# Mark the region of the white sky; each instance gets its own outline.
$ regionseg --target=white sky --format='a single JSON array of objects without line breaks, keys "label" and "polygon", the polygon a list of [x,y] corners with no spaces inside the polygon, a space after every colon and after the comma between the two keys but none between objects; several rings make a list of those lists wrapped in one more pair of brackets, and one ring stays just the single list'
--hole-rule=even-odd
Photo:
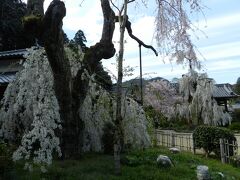
[{"label": "white sky", "polygon": [[[199,32],[196,33],[199,39],[193,37],[193,41],[205,59],[198,57],[202,60],[203,68],[200,72],[207,72],[210,77],[215,79],[217,83],[235,83],[240,74],[240,0],[201,0],[207,7],[204,12],[205,18],[200,15],[197,23],[200,29],[204,31],[204,34]],[[79,29],[83,30],[88,41],[87,46],[94,45],[101,37],[102,22],[102,17],[100,4],[100,0],[84,0],[80,7],[81,0],[65,0],[67,11],[67,15],[64,19],[64,31],[68,34],[69,38],[73,38],[74,35]],[[129,17],[132,22],[133,33],[147,44],[150,44],[156,47],[153,36],[154,32],[154,15],[155,11],[154,4],[155,0],[148,0],[148,9],[140,5],[136,7],[130,4]],[[161,56],[156,58],[151,50],[143,50],[142,54],[143,64],[143,73],[148,74],[150,73],[152,77],[157,76],[163,77],[170,80],[174,77],[180,78],[182,74],[187,73],[187,66],[181,65],[171,64],[166,60],[164,64]],[[125,55],[125,65],[138,66],[139,62],[138,44],[126,34]],[[103,65],[114,72],[117,69],[111,63],[115,62],[116,57],[111,60],[103,60]],[[114,39],[117,50],[118,32],[118,27],[116,27]],[[137,68],[133,77],[132,78],[138,76],[139,68]],[[45,0],[45,9],[46,9],[50,1],[51,0]],[[149,75],[144,76],[149,78]]]}]

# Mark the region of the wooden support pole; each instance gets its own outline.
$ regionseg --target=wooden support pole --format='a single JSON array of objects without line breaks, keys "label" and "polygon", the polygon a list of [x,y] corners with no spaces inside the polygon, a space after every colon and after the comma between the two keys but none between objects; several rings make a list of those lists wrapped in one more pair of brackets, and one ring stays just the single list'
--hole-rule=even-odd
[{"label": "wooden support pole", "polygon": [[225,155],[224,148],[225,150],[224,145],[224,140],[222,139],[218,140],[220,141],[220,153],[221,157],[221,161],[224,165],[226,163],[225,159]]},{"label": "wooden support pole", "polygon": [[171,134],[172,143],[172,147],[175,147],[175,135],[173,131]]}]

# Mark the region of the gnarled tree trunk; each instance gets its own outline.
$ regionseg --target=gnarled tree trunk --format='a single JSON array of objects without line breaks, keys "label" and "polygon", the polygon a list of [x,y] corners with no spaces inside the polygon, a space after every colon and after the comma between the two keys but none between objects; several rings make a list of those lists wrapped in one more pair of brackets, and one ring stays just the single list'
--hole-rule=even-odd
[{"label": "gnarled tree trunk", "polygon": [[44,0],[28,0],[27,3],[27,14],[30,15],[44,15],[44,8],[43,6]]},{"label": "gnarled tree trunk", "polygon": [[63,154],[63,158],[68,158],[80,153],[82,140],[82,132],[84,125],[78,114],[79,108],[84,100],[85,99],[88,87],[88,79],[81,79],[85,68],[92,75],[99,67],[99,61],[113,57],[115,53],[114,46],[112,42],[113,33],[115,28],[115,15],[109,4],[109,0],[101,0],[101,4],[104,18],[104,21],[101,40],[95,45],[89,48],[86,52],[83,60],[85,67],[81,68],[74,79],[71,74],[70,64],[64,53],[64,47],[62,25],[62,20],[66,14],[65,4],[59,0],[53,0],[46,12],[43,16],[43,0],[28,0],[28,15],[32,14],[35,15],[41,15],[44,17],[36,20],[41,21],[35,24],[40,24],[40,30],[38,26],[36,37],[42,42],[45,48],[50,65],[53,73],[54,81],[54,89],[60,108],[60,116],[62,121],[61,146]]},{"label": "gnarled tree trunk", "polygon": [[78,135],[77,119],[74,112],[72,107],[73,103],[72,96],[72,77],[71,73],[70,64],[64,53],[64,46],[62,26],[62,20],[66,13],[65,5],[62,1],[54,0],[50,5],[47,10],[43,19],[43,32],[42,36],[44,45],[51,68],[53,73],[54,81],[54,88],[55,92],[60,108],[60,116],[63,122],[62,123],[63,128],[62,133],[61,143],[63,154],[63,156],[68,157],[72,155],[76,155],[78,152]]}]

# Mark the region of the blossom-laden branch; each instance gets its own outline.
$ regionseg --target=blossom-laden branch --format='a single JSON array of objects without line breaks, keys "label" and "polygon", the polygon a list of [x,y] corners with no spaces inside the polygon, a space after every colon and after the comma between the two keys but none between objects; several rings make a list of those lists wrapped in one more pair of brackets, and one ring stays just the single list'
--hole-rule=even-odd
[{"label": "blossom-laden branch", "polygon": [[217,126],[221,125],[225,125],[231,123],[231,116],[226,112],[224,112],[222,108],[218,106],[217,101],[213,98],[214,80],[209,78],[206,73],[200,74],[192,70],[188,74],[184,75],[180,82],[180,92],[183,97],[183,103],[177,107],[177,111],[179,112],[180,116],[187,119],[190,123],[197,124],[204,124]]},{"label": "blossom-laden branch", "polygon": [[196,48],[192,42],[190,36],[189,32],[191,31],[194,33],[197,28],[198,31],[198,28],[194,26],[189,18],[187,13],[190,11],[190,13],[197,12],[195,13],[202,12],[203,6],[201,6],[200,0],[190,0],[192,1],[184,0],[156,0],[157,10],[157,14],[155,19],[156,27],[156,38],[158,45],[159,49],[159,53],[160,53],[164,56],[168,56],[171,60],[175,60],[179,64],[185,63],[185,60],[189,61],[191,58],[193,68],[202,68],[197,58],[196,52]]},{"label": "blossom-laden branch", "polygon": [[179,103],[181,98],[180,97],[177,93],[176,89],[173,87],[171,85],[167,80],[163,79],[161,80],[150,82],[146,85],[144,101],[146,102],[146,105],[152,106],[154,109],[160,112],[169,119],[171,119],[176,112],[175,111],[175,106]]},{"label": "blossom-laden branch", "polygon": [[156,50],[153,46],[149,45],[147,45],[142,41],[134,35],[133,36],[131,25],[131,23],[127,17],[126,26],[126,28],[130,37],[138,42],[138,44],[146,48],[150,49],[154,52],[157,57],[158,55],[158,54]]}]

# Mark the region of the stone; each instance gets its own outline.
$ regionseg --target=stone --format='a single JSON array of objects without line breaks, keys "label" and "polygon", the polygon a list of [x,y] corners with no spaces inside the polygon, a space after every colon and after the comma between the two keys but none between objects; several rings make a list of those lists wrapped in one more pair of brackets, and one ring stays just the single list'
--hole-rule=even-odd
[{"label": "stone", "polygon": [[224,174],[221,172],[216,173],[222,178],[225,178]]},{"label": "stone", "polygon": [[199,165],[198,167],[197,165],[197,179],[200,180],[210,180],[210,174],[209,173],[208,166],[203,165]]},{"label": "stone", "polygon": [[163,155],[159,155],[157,159],[157,164],[159,167],[163,167],[168,168],[174,166],[171,160],[168,156]]},{"label": "stone", "polygon": [[235,155],[237,156],[233,156],[232,159],[232,163],[234,167],[240,167],[240,155]]},{"label": "stone", "polygon": [[176,148],[177,147],[173,147],[168,149],[172,152],[171,153],[175,154],[180,153],[180,149]]}]

